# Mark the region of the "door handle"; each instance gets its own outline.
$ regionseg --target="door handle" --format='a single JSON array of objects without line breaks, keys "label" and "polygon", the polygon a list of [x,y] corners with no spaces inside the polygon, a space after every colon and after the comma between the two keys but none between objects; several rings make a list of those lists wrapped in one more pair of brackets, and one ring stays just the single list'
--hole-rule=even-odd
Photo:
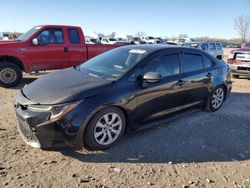
[{"label": "door handle", "polygon": [[177,83],[177,85],[181,86],[185,84],[186,82],[187,84],[187,81],[179,80]]},{"label": "door handle", "polygon": [[68,47],[64,47],[64,52],[68,52],[69,51]]},{"label": "door handle", "polygon": [[211,78],[212,76],[213,75],[209,72],[207,75],[208,78]]}]

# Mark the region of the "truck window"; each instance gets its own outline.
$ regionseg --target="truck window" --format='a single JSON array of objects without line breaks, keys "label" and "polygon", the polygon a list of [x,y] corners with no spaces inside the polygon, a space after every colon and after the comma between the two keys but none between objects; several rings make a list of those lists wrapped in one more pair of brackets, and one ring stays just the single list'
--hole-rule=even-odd
[{"label": "truck window", "polygon": [[209,50],[208,49],[208,44],[206,43],[204,43],[201,45],[201,49],[205,51]]},{"label": "truck window", "polygon": [[220,43],[216,43],[216,46],[217,50],[221,50],[222,48]]},{"label": "truck window", "polygon": [[209,50],[214,50],[212,51],[216,50],[215,43],[209,43]]},{"label": "truck window", "polygon": [[64,43],[63,33],[61,29],[46,29],[44,30],[40,33],[39,33],[37,37],[39,44],[39,45],[54,44],[60,44]]},{"label": "truck window", "polygon": [[80,44],[80,37],[78,32],[77,29],[68,29],[68,33],[71,45],[72,44]]}]

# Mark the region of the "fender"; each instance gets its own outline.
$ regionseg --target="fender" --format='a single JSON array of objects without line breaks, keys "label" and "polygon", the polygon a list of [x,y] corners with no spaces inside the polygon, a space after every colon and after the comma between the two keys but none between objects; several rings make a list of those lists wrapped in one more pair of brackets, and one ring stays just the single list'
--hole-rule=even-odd
[{"label": "fender", "polygon": [[0,53],[0,57],[8,56],[9,57],[13,57],[21,61],[23,67],[25,72],[29,71],[28,70],[27,64],[24,62],[26,62],[25,60],[25,56],[21,53],[17,51],[8,50],[4,50],[2,51],[1,49]]}]

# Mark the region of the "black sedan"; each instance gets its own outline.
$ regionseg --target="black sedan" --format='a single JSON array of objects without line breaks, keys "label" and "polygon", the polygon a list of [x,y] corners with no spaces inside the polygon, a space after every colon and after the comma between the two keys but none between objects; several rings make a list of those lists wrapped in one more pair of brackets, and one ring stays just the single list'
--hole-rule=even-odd
[{"label": "black sedan", "polygon": [[19,93],[15,102],[15,109],[18,121],[18,129],[25,142],[33,147],[48,148],[63,147],[67,145],[77,149],[84,147],[91,149],[105,149],[111,147],[121,138],[125,131],[132,131],[144,127],[153,121],[168,117],[179,111],[190,108],[202,108],[212,112],[218,110],[230,93],[232,85],[230,78],[230,70],[227,64],[198,49],[161,45],[132,45],[114,49],[97,56],[78,66],[51,73],[46,75],[23,88]]}]

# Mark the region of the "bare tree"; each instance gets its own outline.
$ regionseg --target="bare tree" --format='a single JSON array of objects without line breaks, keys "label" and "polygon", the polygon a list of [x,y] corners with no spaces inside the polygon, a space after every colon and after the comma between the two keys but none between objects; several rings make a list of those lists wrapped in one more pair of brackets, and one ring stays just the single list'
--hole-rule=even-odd
[{"label": "bare tree", "polygon": [[234,27],[236,31],[237,31],[241,38],[242,42],[243,43],[247,43],[247,42],[249,38],[250,30],[250,16],[248,15],[240,15],[236,17],[234,21]]},{"label": "bare tree", "polygon": [[143,36],[147,36],[147,34],[145,32],[141,31],[140,31],[136,33],[136,37],[140,37],[139,38]]}]

